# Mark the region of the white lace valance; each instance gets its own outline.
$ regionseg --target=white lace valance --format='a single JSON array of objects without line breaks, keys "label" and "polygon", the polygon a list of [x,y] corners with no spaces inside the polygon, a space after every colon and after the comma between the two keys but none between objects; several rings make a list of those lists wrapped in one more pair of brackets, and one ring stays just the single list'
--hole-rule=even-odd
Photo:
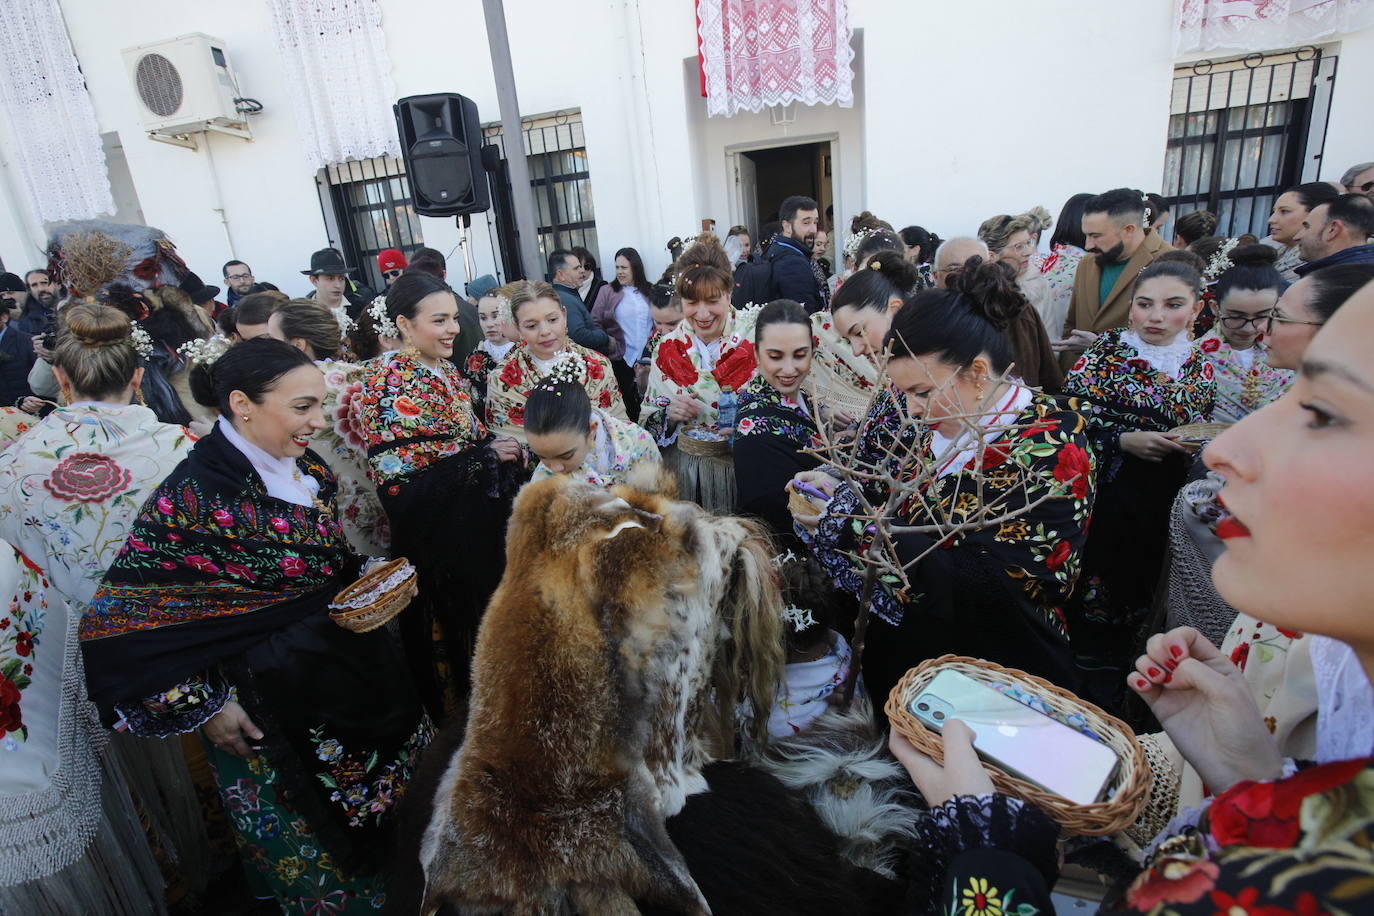
[{"label": "white lace valance", "polygon": [[59,8],[57,0],[5,0],[0,5],[0,104],[11,141],[9,145],[33,213],[41,221],[86,219],[114,211],[99,126]]},{"label": "white lace valance", "polygon": [[766,106],[780,106],[799,101],[809,105],[834,103],[847,108],[853,105],[853,72],[848,0],[697,0],[703,90],[709,115],[732,115],[741,109],[756,113]]},{"label": "white lace valance", "polygon": [[365,159],[381,155],[401,156],[392,109],[396,96],[381,20],[380,0],[266,0],[272,19],[275,42],[288,81],[307,160],[317,169],[349,159]]},{"label": "white lace valance", "polygon": [[1176,51],[1180,54],[1217,49],[1245,51],[1267,51],[1302,45],[1374,25],[1374,0],[1179,0],[1176,18]]}]

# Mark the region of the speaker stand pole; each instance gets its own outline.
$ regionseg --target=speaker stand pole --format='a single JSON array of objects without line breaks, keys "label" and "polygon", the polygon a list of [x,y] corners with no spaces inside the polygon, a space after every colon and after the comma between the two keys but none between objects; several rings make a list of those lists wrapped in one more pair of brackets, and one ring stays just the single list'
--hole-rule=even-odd
[{"label": "speaker stand pole", "polygon": [[469,284],[474,278],[474,272],[473,261],[469,241],[469,231],[471,219],[470,214],[461,214],[456,217],[460,238],[460,243],[463,253],[466,280]]},{"label": "speaker stand pole", "polygon": [[525,150],[525,145],[508,38],[503,0],[483,0],[484,14],[502,126],[503,148],[509,171],[520,256],[525,279],[544,279],[544,269],[539,249],[538,225]]}]

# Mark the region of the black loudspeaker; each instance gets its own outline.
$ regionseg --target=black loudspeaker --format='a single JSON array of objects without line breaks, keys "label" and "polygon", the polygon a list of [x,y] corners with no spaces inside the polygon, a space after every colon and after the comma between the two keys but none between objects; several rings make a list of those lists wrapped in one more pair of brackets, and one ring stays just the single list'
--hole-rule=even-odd
[{"label": "black loudspeaker", "polygon": [[416,213],[427,216],[451,216],[484,212],[491,207],[489,187],[482,161],[482,140],[477,108],[472,100],[453,92],[402,98],[393,107]]}]

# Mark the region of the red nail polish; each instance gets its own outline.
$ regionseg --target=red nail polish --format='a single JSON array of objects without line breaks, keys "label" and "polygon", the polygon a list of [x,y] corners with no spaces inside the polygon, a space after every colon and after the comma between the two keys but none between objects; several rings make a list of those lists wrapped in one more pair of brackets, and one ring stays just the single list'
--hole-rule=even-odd
[{"label": "red nail polish", "polygon": [[1170,646],[1170,652],[1174,658],[1180,658],[1183,656],[1184,652],[1183,648],[1174,644],[1173,646]]},{"label": "red nail polish", "polygon": [[1167,683],[1171,682],[1172,678],[1172,673],[1167,673],[1164,677],[1162,683]]},{"label": "red nail polish", "polygon": [[1171,671],[1176,670],[1178,664],[1176,660],[1172,659],[1167,659],[1162,663],[1167,669]]},{"label": "red nail polish", "polygon": [[1152,679],[1158,679],[1161,673],[1158,669],[1154,667],[1147,668],[1147,675]]},{"label": "red nail polish", "polygon": [[1143,678],[1137,676],[1136,683],[1136,689],[1143,691],[1150,689],[1150,683]]}]

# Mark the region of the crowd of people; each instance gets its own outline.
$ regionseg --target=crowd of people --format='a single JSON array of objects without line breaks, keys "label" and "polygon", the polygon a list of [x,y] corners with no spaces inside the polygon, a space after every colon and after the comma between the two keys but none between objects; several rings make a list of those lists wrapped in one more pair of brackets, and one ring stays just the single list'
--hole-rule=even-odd
[{"label": "crowd of people", "polygon": [[[135,274],[79,290],[60,258],[23,276],[0,274],[0,470],[0,760],[0,904],[16,913],[163,912],[171,888],[194,901],[213,872],[242,866],[252,894],[293,913],[356,913],[385,906],[394,815],[439,727],[466,716],[476,634],[502,577],[541,575],[507,566],[507,523],[522,486],[560,475],[600,489],[667,474],[679,499],[765,525],[788,593],[787,666],[766,726],[773,739],[795,739],[834,711],[854,666],[859,704],[883,727],[887,694],[910,667],[949,652],[1037,674],[1122,718],[1162,749],[1135,865],[1110,898],[1129,912],[1358,912],[1370,904],[1374,633],[1368,621],[1369,442],[1374,406],[1374,188],[1367,162],[1337,182],[1301,183],[1277,197],[1266,237],[1217,235],[1218,217],[1127,188],[1073,195],[1055,217],[1043,207],[986,218],[974,236],[948,238],[859,213],[831,264],[829,226],[812,198],[788,197],[770,225],[673,240],[674,263],[652,280],[636,247],[617,249],[609,281],[585,248],[549,252],[547,280],[450,282],[443,254],[430,248],[377,255],[385,289],[374,293],[332,247],[309,257],[310,297],[290,298],[237,259],[222,265],[225,299],[182,264],[177,284],[142,282]],[[1057,828],[1036,805],[995,792],[963,727],[948,725],[941,765],[892,732],[890,748],[921,794],[895,912],[1052,912]],[[386,557],[413,565],[418,594],[390,626],[358,634],[328,616],[334,596]],[[176,818],[129,774],[142,769],[197,813]],[[874,555],[904,574],[871,575]],[[853,620],[868,619],[861,661]],[[211,847],[201,869],[184,850]]]}]

